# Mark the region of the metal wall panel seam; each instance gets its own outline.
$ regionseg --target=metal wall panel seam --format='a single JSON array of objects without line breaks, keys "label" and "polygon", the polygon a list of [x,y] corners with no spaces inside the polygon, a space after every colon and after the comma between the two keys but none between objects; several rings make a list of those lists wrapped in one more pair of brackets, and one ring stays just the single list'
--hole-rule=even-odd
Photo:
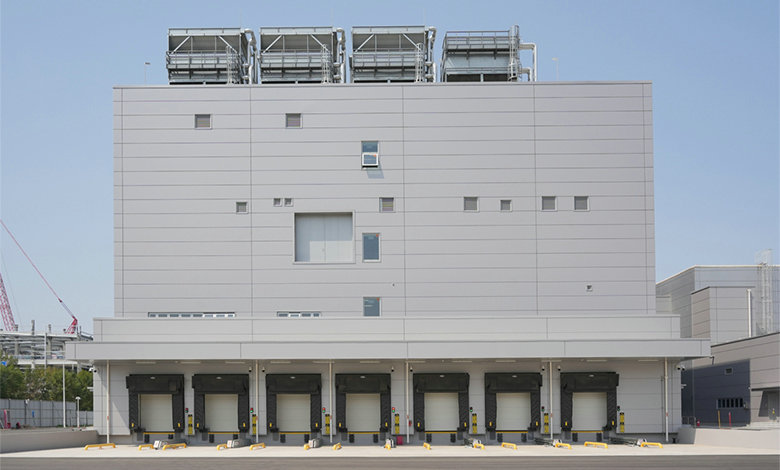
[{"label": "metal wall panel seam", "polygon": [[[539,250],[538,227],[538,210],[537,206],[539,198],[537,191],[537,174],[538,168],[537,159],[536,136],[536,85],[532,85],[532,98],[533,120],[533,163],[534,167],[533,186],[534,202],[533,206],[534,212],[534,231],[535,253],[535,264],[534,268],[535,274],[536,297],[539,298]],[[537,299],[535,303],[535,308],[537,316],[539,315],[539,303]],[[549,339],[549,329],[547,326],[547,336]]]}]

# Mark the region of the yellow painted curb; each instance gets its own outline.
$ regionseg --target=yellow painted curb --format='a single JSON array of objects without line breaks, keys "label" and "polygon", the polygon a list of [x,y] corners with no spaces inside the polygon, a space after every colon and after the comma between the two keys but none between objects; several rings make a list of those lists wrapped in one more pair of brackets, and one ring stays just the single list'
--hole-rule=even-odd
[{"label": "yellow painted curb", "polygon": [[663,448],[663,446],[661,443],[653,442],[643,442],[641,445],[641,447],[654,447]]},{"label": "yellow painted curb", "polygon": [[185,448],[187,447],[186,443],[177,443],[175,444],[167,444],[163,446],[162,450]]},{"label": "yellow painted curb", "polygon": [[598,442],[586,441],[584,444],[585,447],[591,446],[594,447],[600,447],[605,449],[609,447],[608,446],[607,444],[602,442]]},{"label": "yellow painted curb", "polygon": [[90,444],[85,446],[83,450],[87,450],[95,448],[102,449],[103,447],[107,447],[116,448],[116,445],[113,443],[104,443],[100,444]]}]

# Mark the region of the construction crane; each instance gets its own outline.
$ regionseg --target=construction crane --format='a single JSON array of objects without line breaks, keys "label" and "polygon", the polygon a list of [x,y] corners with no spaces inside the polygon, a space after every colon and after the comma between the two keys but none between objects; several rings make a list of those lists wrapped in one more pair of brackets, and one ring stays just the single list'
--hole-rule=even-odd
[{"label": "construction crane", "polygon": [[0,311],[2,314],[3,323],[5,331],[17,331],[17,326],[14,319],[10,304],[7,296],[2,277],[0,274]]},{"label": "construction crane", "polygon": [[[45,284],[57,299],[59,303],[71,317],[72,321],[65,331],[66,334],[76,334],[78,325],[78,320],[49,283],[35,264],[2,220],[0,218],[0,224],[5,230],[37,273],[41,278]],[[2,310],[3,319],[6,330],[11,331],[15,331],[15,325],[10,307],[7,300],[7,296],[0,276],[0,288],[1,292],[0,307]]]}]

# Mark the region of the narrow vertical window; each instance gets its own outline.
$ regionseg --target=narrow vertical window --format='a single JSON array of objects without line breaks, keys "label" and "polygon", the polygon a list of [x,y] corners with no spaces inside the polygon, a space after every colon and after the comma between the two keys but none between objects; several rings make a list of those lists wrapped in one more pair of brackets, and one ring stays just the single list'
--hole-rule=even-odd
[{"label": "narrow vertical window", "polygon": [[476,197],[464,197],[464,203],[463,207],[464,211],[478,211],[478,198]]},{"label": "narrow vertical window", "polygon": [[247,213],[248,209],[247,208],[247,202],[239,201],[241,202],[236,202],[236,213]]},{"label": "narrow vertical window", "polygon": [[380,261],[380,233],[363,233],[363,262],[375,262]]},{"label": "narrow vertical window", "polygon": [[512,201],[510,200],[501,200],[500,203],[500,211],[507,212],[511,211],[512,209]]},{"label": "narrow vertical window", "polygon": [[368,317],[380,317],[380,297],[363,297],[363,316]]},{"label": "narrow vertical window", "polygon": [[574,196],[574,211],[589,211],[589,200],[588,196]]},{"label": "narrow vertical window", "polygon": [[394,198],[390,197],[382,197],[384,198],[380,198],[380,212],[394,212]]},{"label": "narrow vertical window", "polygon": [[286,116],[286,128],[301,128],[302,124],[301,113],[287,113]]},{"label": "narrow vertical window", "polygon": [[542,211],[555,211],[557,208],[557,198],[554,196],[542,196]]},{"label": "narrow vertical window", "polygon": [[211,128],[211,114],[195,114],[195,128],[200,129],[207,129]]}]

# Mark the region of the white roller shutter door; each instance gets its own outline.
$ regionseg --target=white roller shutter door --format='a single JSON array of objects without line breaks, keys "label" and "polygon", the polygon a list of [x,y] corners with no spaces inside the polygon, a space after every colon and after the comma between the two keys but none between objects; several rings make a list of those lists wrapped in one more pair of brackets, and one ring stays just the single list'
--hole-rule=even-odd
[{"label": "white roller shutter door", "polygon": [[426,431],[454,431],[458,429],[459,414],[458,397],[458,393],[433,393],[427,392],[424,395],[425,411],[425,427]]},{"label": "white roller shutter door", "polygon": [[496,429],[500,431],[511,431],[525,430],[528,428],[531,419],[530,410],[530,393],[496,393],[497,412],[496,417]]},{"label": "white roller shutter door", "polygon": [[572,426],[572,431],[600,431],[606,424],[606,392],[574,392],[573,397]]},{"label": "white roller shutter door", "polygon": [[308,432],[310,429],[310,394],[277,394],[277,421],[280,432]]},{"label": "white roller shutter door", "polygon": [[140,426],[148,432],[162,431],[167,432],[173,432],[172,403],[172,395],[168,394],[141,394],[139,397],[139,404]]},{"label": "white roller shutter door", "polygon": [[206,427],[212,432],[238,432],[238,413],[237,409],[238,403],[238,394],[205,394],[205,419]]},{"label": "white roller shutter door", "polygon": [[350,432],[378,432],[380,425],[380,394],[346,394],[346,421],[347,427]]}]

